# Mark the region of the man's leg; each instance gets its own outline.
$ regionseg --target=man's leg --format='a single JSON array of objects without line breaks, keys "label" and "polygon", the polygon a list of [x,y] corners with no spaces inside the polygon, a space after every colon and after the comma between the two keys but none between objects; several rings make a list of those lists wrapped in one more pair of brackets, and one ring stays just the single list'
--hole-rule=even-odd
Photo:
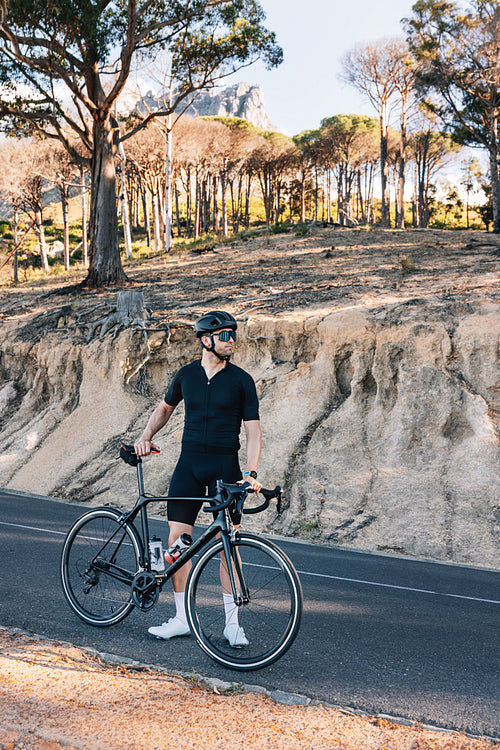
[{"label": "man's leg", "polygon": [[[239,607],[235,604],[231,584],[226,556],[222,551],[220,557],[220,575],[222,590],[222,595],[225,614],[225,626],[223,634],[232,647],[242,647],[248,645],[248,641],[238,619]],[[237,456],[221,456],[218,477],[224,477],[224,481],[234,483],[241,479],[242,475]],[[239,531],[241,517],[233,513],[232,518],[234,529]],[[237,588],[238,582],[235,566],[231,561]],[[209,487],[209,494],[214,495],[215,487],[212,483]],[[242,594],[238,590],[236,594]]]},{"label": "man's leg", "polygon": [[[190,635],[190,631],[187,622],[184,603],[184,595],[186,584],[191,568],[191,561],[187,561],[172,577],[176,610],[175,616],[168,621],[159,626],[149,628],[148,632],[158,638],[169,639],[176,636]],[[196,517],[202,504],[202,499],[199,504],[192,501],[183,501],[169,500],[167,506],[169,522],[169,533],[168,544],[169,548],[183,533],[192,535]],[[169,497],[204,497],[205,488],[196,479],[193,474],[192,468],[196,461],[182,453],[170,482]]]}]

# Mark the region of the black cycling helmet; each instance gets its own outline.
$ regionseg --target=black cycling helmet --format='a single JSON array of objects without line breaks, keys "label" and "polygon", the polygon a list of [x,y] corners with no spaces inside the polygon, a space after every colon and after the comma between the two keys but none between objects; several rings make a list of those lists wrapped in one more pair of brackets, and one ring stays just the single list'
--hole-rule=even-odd
[{"label": "black cycling helmet", "polygon": [[217,311],[211,311],[201,316],[195,323],[194,330],[197,337],[200,338],[205,335],[209,336],[214,332],[223,328],[228,328],[233,330],[237,330],[237,323],[234,317],[228,312],[215,310]]}]

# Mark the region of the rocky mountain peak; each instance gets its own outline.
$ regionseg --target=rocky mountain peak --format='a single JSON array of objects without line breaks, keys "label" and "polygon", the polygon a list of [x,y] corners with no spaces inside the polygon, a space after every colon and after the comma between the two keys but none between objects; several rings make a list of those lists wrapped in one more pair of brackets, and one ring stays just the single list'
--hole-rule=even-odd
[{"label": "rocky mountain peak", "polygon": [[[262,130],[275,130],[265,110],[263,90],[262,85],[252,85],[242,82],[222,89],[216,88],[201,91],[194,96],[184,113],[196,117],[208,116],[231,117],[237,117],[247,120]],[[150,91],[143,99],[142,103],[134,105],[142,111],[146,108],[154,109],[161,105],[161,97]],[[184,111],[187,101],[183,101],[179,107],[179,111]]]},{"label": "rocky mountain peak", "polygon": [[188,109],[187,114],[194,116],[208,116],[239,117],[249,121],[262,130],[275,130],[265,111],[263,89],[261,85],[250,85],[246,83],[238,83],[221,90],[215,89],[201,92],[194,100]]}]

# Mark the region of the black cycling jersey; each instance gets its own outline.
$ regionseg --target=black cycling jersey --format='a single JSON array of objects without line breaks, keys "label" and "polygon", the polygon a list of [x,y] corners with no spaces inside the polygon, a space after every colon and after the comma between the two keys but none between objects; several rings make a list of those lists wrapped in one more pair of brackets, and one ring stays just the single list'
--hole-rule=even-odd
[{"label": "black cycling jersey", "polygon": [[191,451],[217,453],[237,453],[240,447],[239,436],[242,421],[259,420],[258,400],[254,381],[250,375],[241,368],[229,362],[209,380],[199,359],[179,369],[176,374],[165,396],[165,402],[174,408],[183,399],[185,404],[185,418],[182,444],[183,448]]}]

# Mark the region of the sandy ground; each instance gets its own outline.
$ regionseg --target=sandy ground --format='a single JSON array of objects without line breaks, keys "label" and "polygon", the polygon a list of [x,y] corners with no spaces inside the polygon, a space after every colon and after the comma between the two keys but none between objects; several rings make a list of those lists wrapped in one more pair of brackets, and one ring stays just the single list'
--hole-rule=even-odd
[{"label": "sandy ground", "polygon": [[243,691],[237,683],[225,689],[147,667],[127,667],[106,662],[97,655],[66,644],[34,637],[18,632],[0,629],[0,750],[208,750],[250,748],[264,748],[268,750],[327,750],[491,750],[495,743],[455,733],[431,731],[418,725],[404,726],[380,718],[359,716],[337,709],[320,705],[289,706],[278,703],[264,695]]},{"label": "sandy ground", "polygon": [[[293,232],[275,236],[259,233],[249,239],[212,247],[205,252],[173,253],[149,260],[134,260],[124,265],[130,281],[125,288],[143,290],[146,306],[153,310],[154,323],[161,325],[170,320],[192,320],[208,309],[230,308],[241,318],[255,313],[283,317],[297,311],[325,309],[330,311],[357,306],[375,306],[431,297],[442,302],[499,298],[500,236],[475,231],[348,229],[312,227],[306,236],[298,236]],[[17,320],[32,341],[57,322],[50,313],[64,304],[72,306],[81,324],[95,322],[104,315],[106,303],[116,304],[116,287],[95,291],[77,289],[73,284],[84,279],[84,271],[75,269],[65,282],[54,276],[32,284],[11,285],[12,270],[9,263],[0,274],[0,320]],[[0,264],[5,257],[0,247]]]}]

